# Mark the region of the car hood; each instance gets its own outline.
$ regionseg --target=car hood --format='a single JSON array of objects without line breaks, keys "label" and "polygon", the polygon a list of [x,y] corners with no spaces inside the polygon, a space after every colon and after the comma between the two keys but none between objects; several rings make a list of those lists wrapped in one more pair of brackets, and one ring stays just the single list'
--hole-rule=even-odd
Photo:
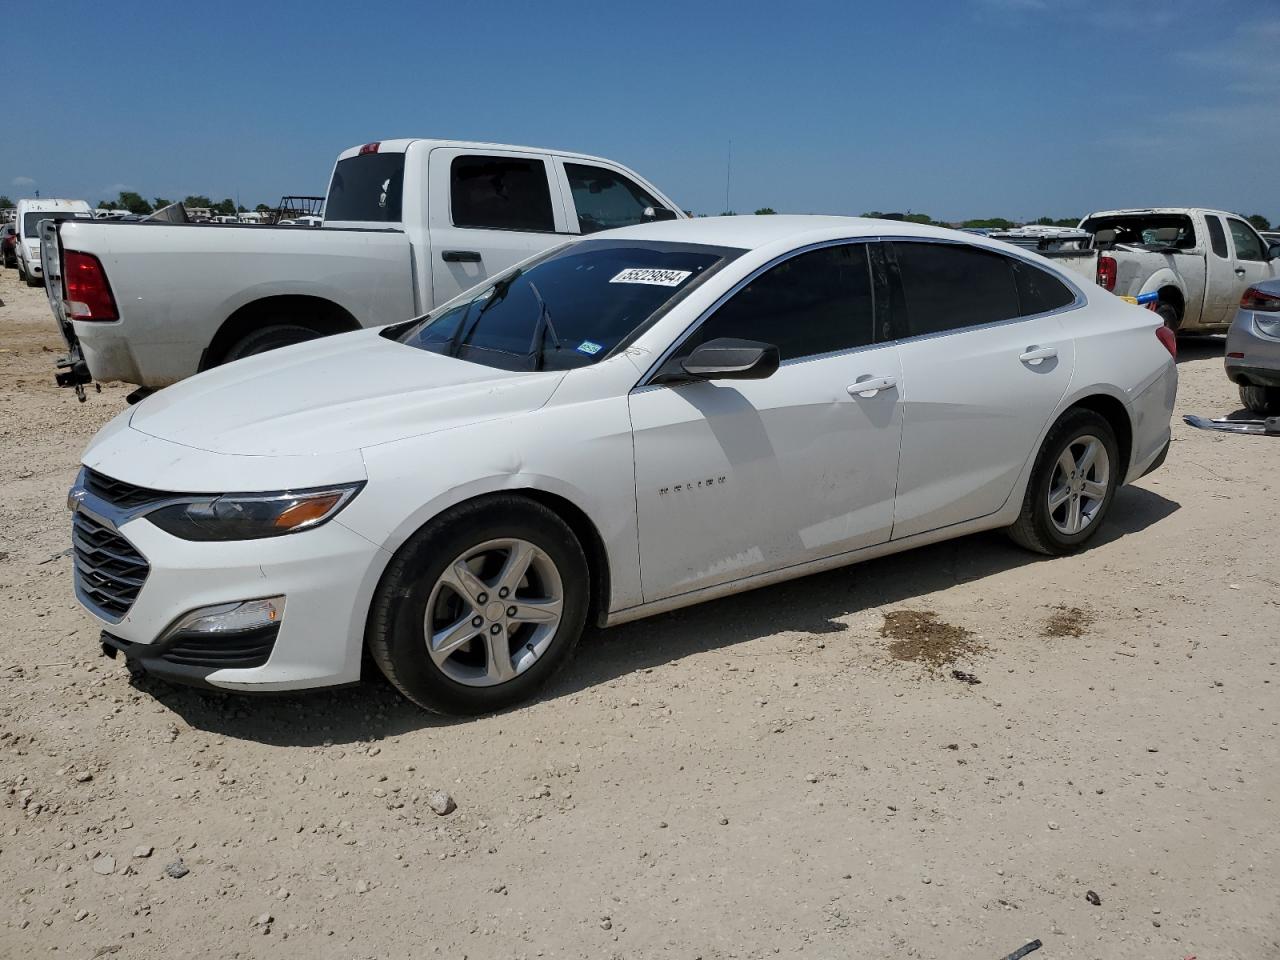
[{"label": "car hood", "polygon": [[218,367],[160,391],[136,406],[129,425],[141,433],[201,450],[249,456],[291,456],[324,454],[361,448],[537,409],[547,402],[564,374],[560,372],[515,372],[496,369],[412,348],[378,335],[377,331],[358,331],[258,355]]}]

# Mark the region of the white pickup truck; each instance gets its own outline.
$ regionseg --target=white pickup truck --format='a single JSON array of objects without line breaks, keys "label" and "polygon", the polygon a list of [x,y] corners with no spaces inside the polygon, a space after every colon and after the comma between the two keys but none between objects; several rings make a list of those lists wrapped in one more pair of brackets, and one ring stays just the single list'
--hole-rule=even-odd
[{"label": "white pickup truck", "polygon": [[1066,260],[1062,262],[1120,296],[1135,297],[1150,293],[1158,296],[1152,307],[1175,332],[1222,332],[1229,327],[1245,290],[1255,283],[1280,275],[1280,244],[1268,244],[1244,218],[1228,212],[1197,208],[1149,208],[1097,212],[1082,219],[1080,228],[1092,235],[1097,262],[1082,257],[1077,265]]},{"label": "white pickup truck", "polygon": [[50,304],[70,353],[59,362],[58,382],[81,393],[90,381],[122,381],[150,389],[164,386],[218,364],[303,340],[412,318],[530,255],[586,233],[643,222],[685,217],[678,206],[637,174],[613,161],[561,151],[445,140],[403,139],[370,143],[343,151],[332,170],[322,229],[154,222],[66,221],[43,225],[42,252]]}]

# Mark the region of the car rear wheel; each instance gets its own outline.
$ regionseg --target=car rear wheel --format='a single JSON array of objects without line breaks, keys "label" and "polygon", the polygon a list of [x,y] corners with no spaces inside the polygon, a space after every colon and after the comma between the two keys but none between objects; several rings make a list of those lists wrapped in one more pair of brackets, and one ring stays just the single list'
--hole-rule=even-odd
[{"label": "car rear wheel", "polygon": [[588,606],[589,573],[583,549],[570,528],[549,508],[525,497],[504,495],[484,498],[448,511],[419,530],[396,554],[384,574],[372,605],[366,635],[368,649],[383,674],[408,698],[429,711],[455,715],[487,714],[528,698],[569,660],[583,630]]},{"label": "car rear wheel", "polygon": [[1118,445],[1112,427],[1100,414],[1088,409],[1076,408],[1069,411],[1051,428],[1037,457],[1018,520],[1007,530],[1013,540],[1029,550],[1052,555],[1072,553],[1082,548],[1097,532],[1123,479]]},{"label": "car rear wheel", "polygon": [[1162,321],[1165,326],[1175,333],[1179,331],[1182,321],[1181,313],[1173,304],[1166,301],[1159,301],[1156,306],[1155,311]]},{"label": "car rear wheel", "polygon": [[319,338],[321,334],[314,329],[296,324],[272,324],[253,331],[234,343],[224,356],[223,363],[231,361]]},{"label": "car rear wheel", "polygon": [[1253,412],[1266,417],[1280,415],[1280,387],[1271,387],[1255,385],[1241,384],[1239,390],[1241,401],[1246,408]]}]

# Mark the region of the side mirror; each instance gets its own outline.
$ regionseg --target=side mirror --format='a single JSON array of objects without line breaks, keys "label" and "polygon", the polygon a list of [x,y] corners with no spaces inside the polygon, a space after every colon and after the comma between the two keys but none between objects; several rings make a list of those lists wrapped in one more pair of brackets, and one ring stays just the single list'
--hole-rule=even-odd
[{"label": "side mirror", "polygon": [[644,209],[642,215],[646,220],[657,221],[676,220],[676,213],[673,211],[664,207],[657,207],[649,206]]},{"label": "side mirror", "polygon": [[682,361],[681,366],[685,374],[697,380],[742,379],[766,379],[779,368],[780,358],[778,348],[774,345],[755,341],[726,338],[717,338],[701,345]]},{"label": "side mirror", "polygon": [[1280,243],[1273,243],[1268,248],[1267,256],[1268,260],[1280,260]]}]

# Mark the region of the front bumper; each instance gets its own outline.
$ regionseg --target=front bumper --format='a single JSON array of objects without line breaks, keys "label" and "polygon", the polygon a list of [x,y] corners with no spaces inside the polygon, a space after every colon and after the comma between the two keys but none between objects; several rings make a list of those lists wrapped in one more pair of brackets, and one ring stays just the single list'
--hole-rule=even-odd
[{"label": "front bumper", "polygon": [[[118,525],[117,531],[149,565],[144,580],[128,610],[118,617],[86,600],[77,566],[77,596],[102,627],[106,647],[123,652],[132,665],[166,679],[220,689],[252,691],[283,691],[352,683],[359,680],[366,611],[388,554],[334,519],[316,529],[280,537],[245,541],[193,543],[169,535],[142,517]],[[215,649],[203,657],[188,650],[174,662],[173,641],[157,642],[182,616],[197,608],[276,595],[285,596],[284,614],[272,637],[263,637],[260,665],[223,667],[213,665],[221,654]],[[77,510],[93,511],[95,503],[88,497],[80,499]]]}]

